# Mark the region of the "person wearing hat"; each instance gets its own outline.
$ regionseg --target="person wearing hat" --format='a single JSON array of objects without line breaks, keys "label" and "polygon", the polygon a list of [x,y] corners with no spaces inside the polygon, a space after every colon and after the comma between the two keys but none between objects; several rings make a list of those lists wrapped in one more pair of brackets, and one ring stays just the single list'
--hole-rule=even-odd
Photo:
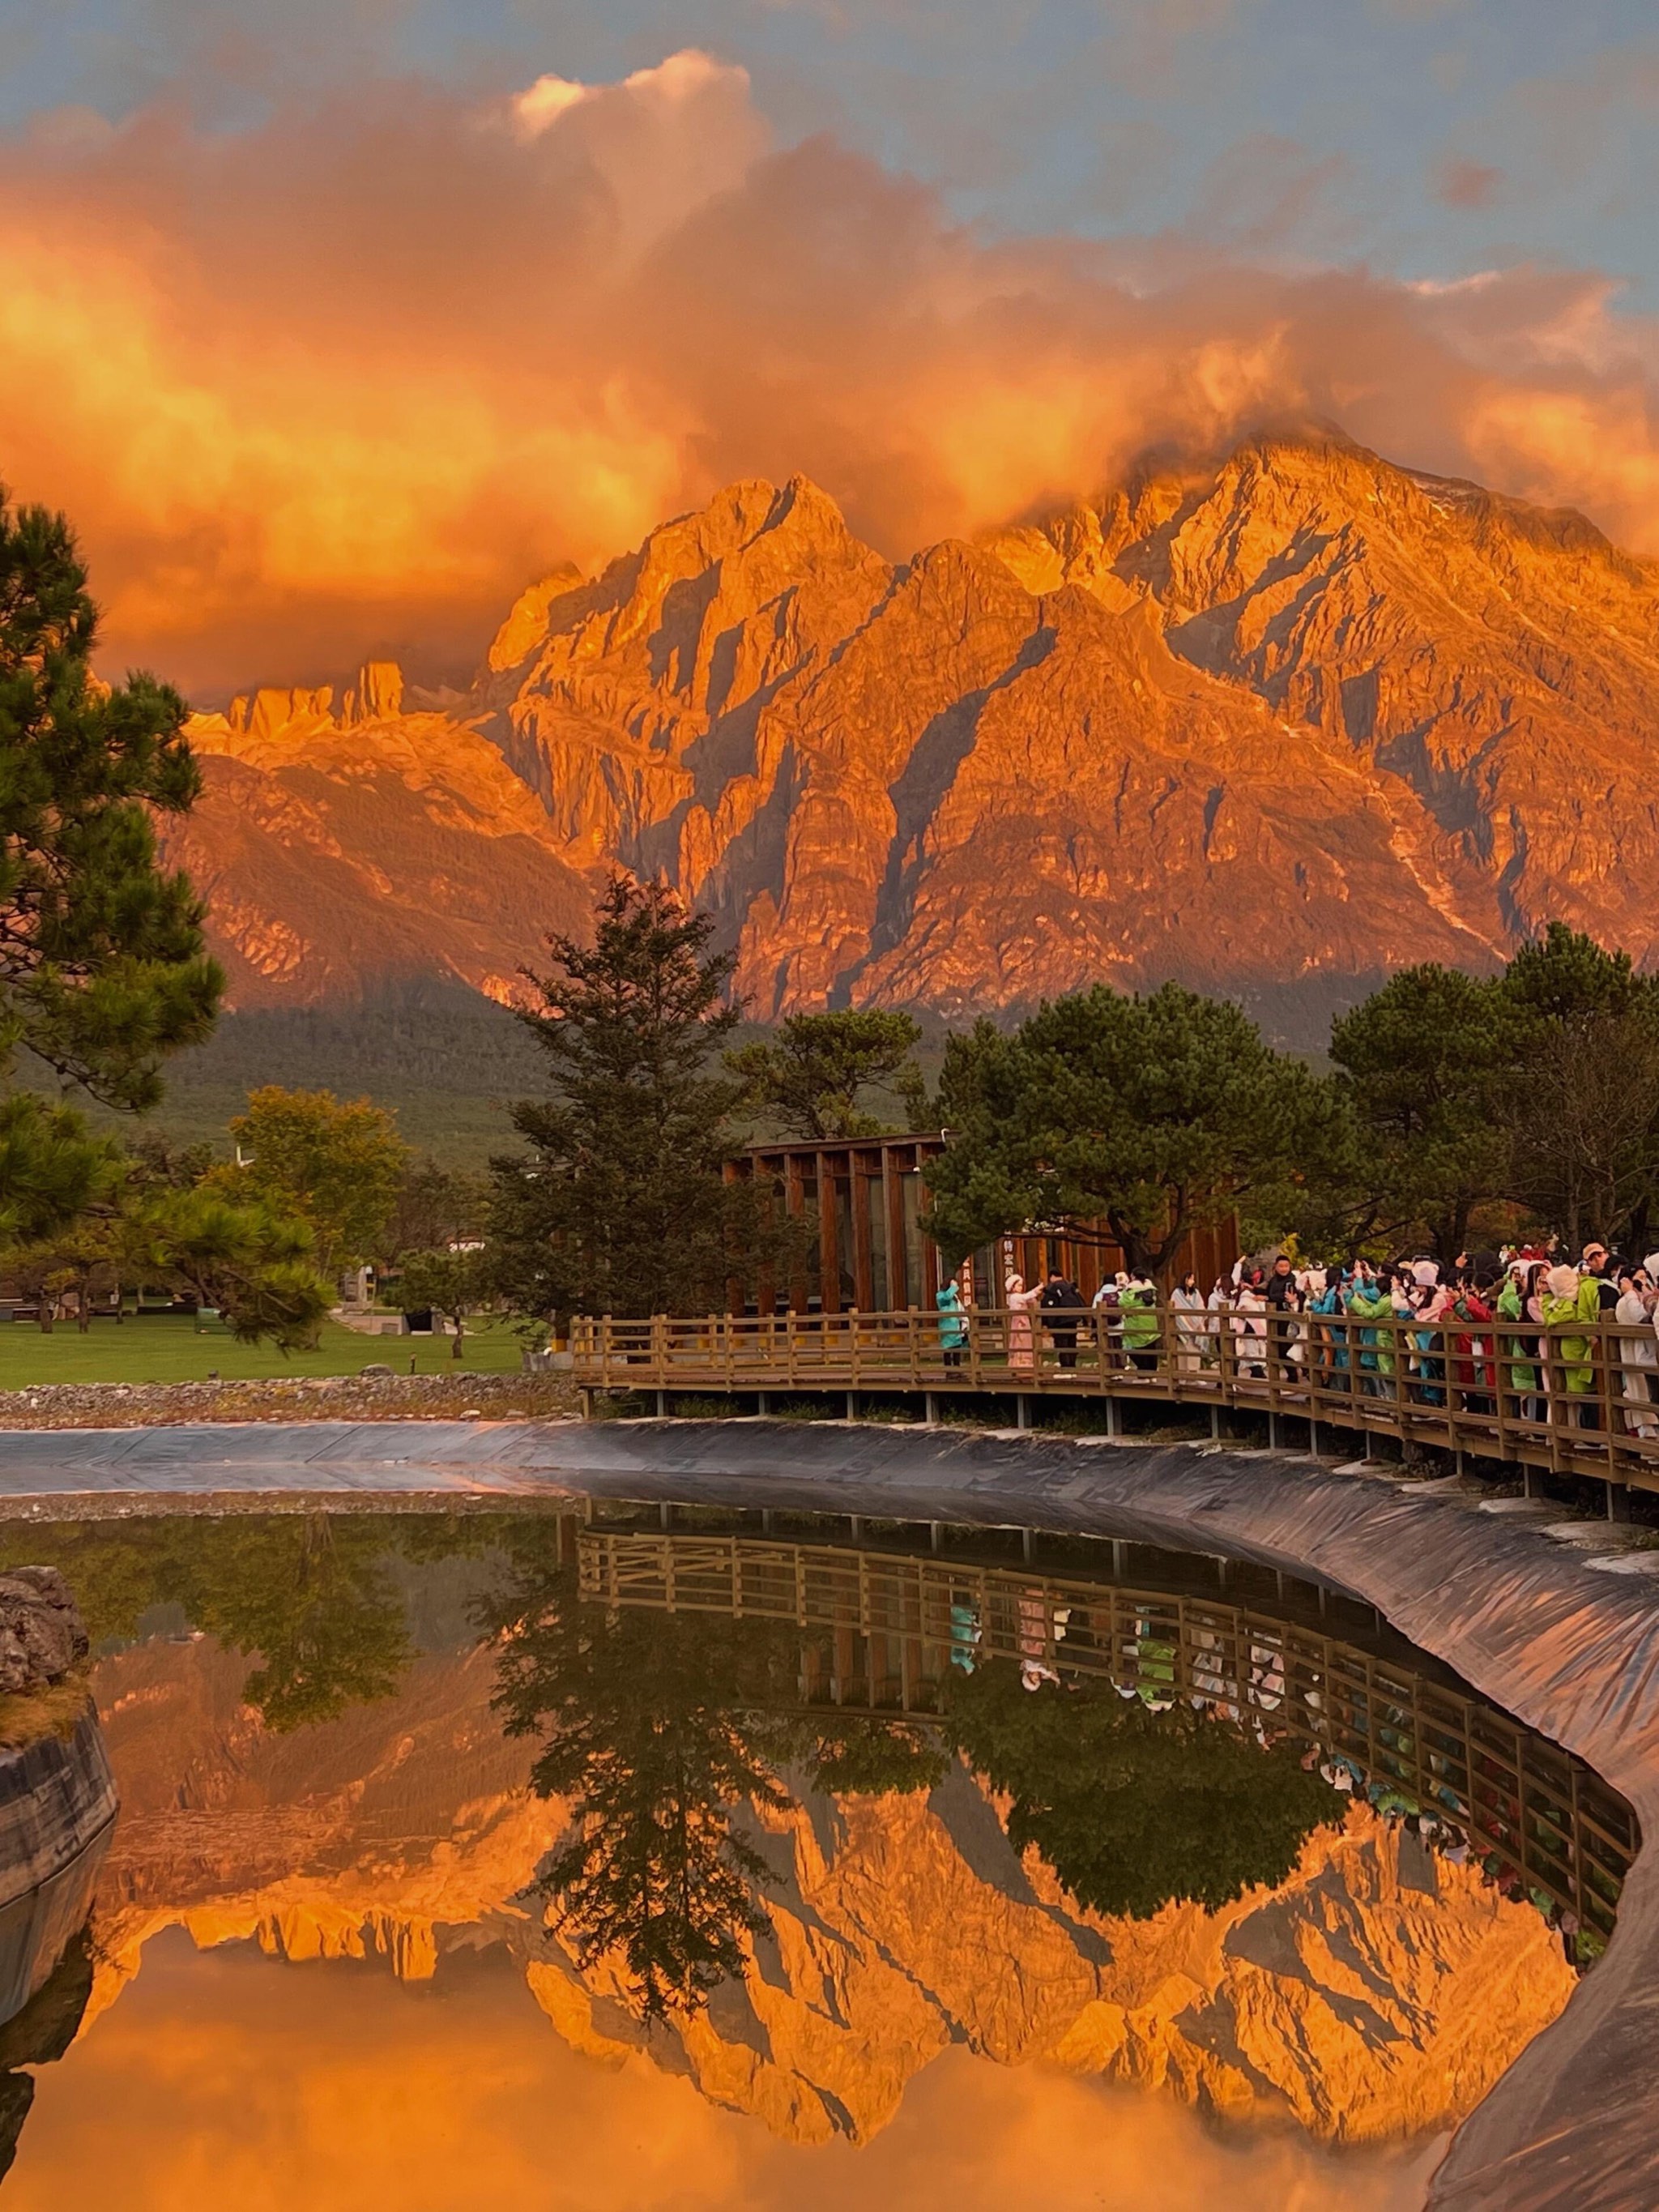
[{"label": "person wearing hat", "polygon": [[1599,1310],[1609,1317],[1620,1297],[1618,1279],[1619,1264],[1610,1255],[1607,1246],[1598,1240],[1591,1240],[1583,1247],[1580,1272],[1581,1277],[1591,1277],[1596,1282]]},{"label": "person wearing hat", "polygon": [[1013,1371],[1028,1376],[1033,1373],[1036,1366],[1033,1312],[1039,1301],[1040,1291],[1025,1288],[1023,1277],[1017,1273],[1009,1273],[1004,1280],[1008,1316],[1006,1332],[1008,1365]]}]

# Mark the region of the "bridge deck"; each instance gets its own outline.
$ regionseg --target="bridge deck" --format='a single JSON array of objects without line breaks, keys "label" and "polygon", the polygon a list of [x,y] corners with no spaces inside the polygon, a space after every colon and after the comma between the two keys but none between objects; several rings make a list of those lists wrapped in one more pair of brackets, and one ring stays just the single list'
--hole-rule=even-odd
[{"label": "bridge deck", "polygon": [[1023,1424],[1035,1399],[1103,1400],[1109,1409],[1133,1401],[1210,1412],[1243,1411],[1446,1449],[1513,1465],[1659,1490],[1659,1373],[1651,1364],[1654,1331],[1606,1323],[1595,1329],[1426,1328],[1417,1323],[1297,1316],[1270,1322],[1267,1337],[1238,1334],[1228,1317],[1158,1313],[1152,1342],[1125,1345],[1121,1316],[1093,1312],[1079,1316],[1075,1349],[1050,1327],[1011,1339],[1007,1315],[976,1312],[962,1316],[959,1344],[944,1338],[940,1316],[911,1312],[575,1320],[571,1336],[574,1377],[584,1391],[741,1395],[833,1393],[1008,1396]]}]

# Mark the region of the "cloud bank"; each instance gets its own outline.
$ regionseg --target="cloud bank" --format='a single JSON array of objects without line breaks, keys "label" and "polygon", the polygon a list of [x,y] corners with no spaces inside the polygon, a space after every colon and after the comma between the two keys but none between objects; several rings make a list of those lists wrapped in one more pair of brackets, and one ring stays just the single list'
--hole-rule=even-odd
[{"label": "cloud bank", "polygon": [[115,128],[80,110],[50,113],[0,150],[0,468],[15,493],[66,507],[78,524],[106,611],[105,664],[155,665],[204,698],[245,681],[314,679],[389,647],[428,674],[463,670],[521,585],[564,559],[591,568],[732,477],[807,472],[842,501],[855,526],[891,556],[1095,489],[1147,443],[1212,444],[1267,417],[1304,410],[1331,417],[1394,458],[1589,511],[1621,543],[1659,550],[1655,330],[1614,312],[1614,286],[1597,272],[1524,268],[1441,288],[1276,259],[1269,231],[1087,243],[1067,238],[994,240],[951,224],[930,191],[822,138],[778,147],[739,68],[690,51],[605,87],[550,76],[497,99],[392,80],[276,112],[257,129],[212,133],[160,104]]}]

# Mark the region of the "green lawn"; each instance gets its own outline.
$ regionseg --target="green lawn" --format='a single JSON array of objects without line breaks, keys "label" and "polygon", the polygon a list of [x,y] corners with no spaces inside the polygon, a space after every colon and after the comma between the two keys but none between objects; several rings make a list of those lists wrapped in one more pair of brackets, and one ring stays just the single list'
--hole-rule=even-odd
[{"label": "green lawn", "polygon": [[464,1364],[452,1358],[453,1339],[446,1337],[368,1337],[325,1322],[318,1349],[286,1358],[269,1345],[239,1346],[221,1322],[198,1324],[191,1316],[166,1314],[96,1322],[86,1335],[61,1322],[48,1334],[32,1323],[0,1323],[0,1389],[23,1389],[40,1384],[101,1382],[135,1383],[205,1380],[214,1370],[223,1380],[356,1375],[368,1363],[384,1363],[399,1375],[409,1373],[411,1357],[417,1374],[517,1371],[520,1365],[520,1341],[505,1325],[483,1326],[465,1339]]}]

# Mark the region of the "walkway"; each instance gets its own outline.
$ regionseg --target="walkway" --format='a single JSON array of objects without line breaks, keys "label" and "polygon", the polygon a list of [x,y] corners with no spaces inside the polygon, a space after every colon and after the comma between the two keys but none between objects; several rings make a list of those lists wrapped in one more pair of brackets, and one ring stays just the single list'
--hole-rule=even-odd
[{"label": "walkway", "polygon": [[659,1413],[670,1395],[750,1396],[763,1413],[784,1393],[846,1394],[849,1417],[860,1399],[880,1394],[921,1398],[931,1419],[955,1396],[1006,1397],[1023,1428],[1041,1399],[1102,1401],[1111,1434],[1121,1407],[1139,1401],[1203,1413],[1218,1437],[1226,1413],[1266,1415],[1271,1442],[1294,1437],[1317,1454],[1324,1430],[1395,1439],[1505,1464],[1659,1490],[1659,1404],[1648,1401],[1656,1371],[1625,1364],[1627,1352],[1654,1348],[1654,1332],[1606,1324],[1588,1336],[1572,1328],[1549,1333],[1547,1358],[1536,1356],[1537,1333],[1480,1337],[1463,1323],[1444,1331],[1404,1321],[1263,1317],[1269,1336],[1237,1334],[1225,1316],[1157,1315],[1151,1342],[1125,1346],[1121,1316],[1082,1314],[1075,1348],[1039,1327],[1034,1346],[1010,1344],[1006,1315],[966,1315],[960,1346],[943,1342],[939,1316],[909,1313],[577,1320],[572,1325],[573,1374],[590,1405],[594,1393],[659,1394]]}]

